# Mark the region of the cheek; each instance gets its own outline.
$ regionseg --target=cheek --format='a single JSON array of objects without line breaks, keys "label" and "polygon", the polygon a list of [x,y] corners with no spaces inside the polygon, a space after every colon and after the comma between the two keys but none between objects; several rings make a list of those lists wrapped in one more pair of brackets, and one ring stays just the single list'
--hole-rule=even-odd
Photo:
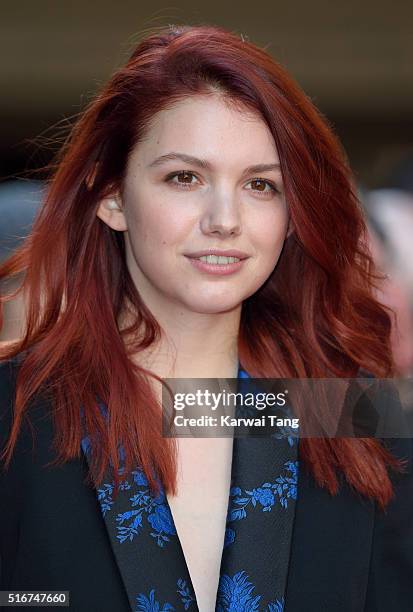
[{"label": "cheek", "polygon": [[193,226],[193,218],[187,215],[183,215],[177,208],[165,203],[155,203],[150,206],[145,206],[137,207],[130,211],[128,221],[128,228],[130,239],[134,246],[134,251],[138,254],[140,258],[151,258],[156,257],[156,261],[170,260],[171,250],[175,250],[182,246],[182,244],[190,233]]},{"label": "cheek", "polygon": [[278,257],[284,243],[286,237],[288,226],[288,218],[285,210],[276,210],[269,213],[256,216],[254,226],[252,230],[254,238],[253,239],[258,253],[269,260],[269,263]]}]

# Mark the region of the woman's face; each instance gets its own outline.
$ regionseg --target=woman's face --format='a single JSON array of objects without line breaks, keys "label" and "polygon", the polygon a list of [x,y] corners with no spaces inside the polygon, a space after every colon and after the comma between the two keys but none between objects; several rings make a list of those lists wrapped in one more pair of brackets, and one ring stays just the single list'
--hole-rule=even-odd
[{"label": "woman's face", "polygon": [[[256,292],[270,275],[277,263],[286,235],[288,224],[288,209],[284,198],[278,155],[271,133],[260,117],[229,107],[219,95],[189,97],[167,110],[163,110],[156,115],[145,139],[136,146],[129,159],[122,193],[100,203],[97,215],[115,230],[124,231],[128,267],[143,300],[153,312],[158,313],[160,308],[170,313],[172,309],[207,314],[224,312],[239,308],[244,300]],[[240,251],[245,258],[239,264],[220,267],[220,263],[203,265],[192,255],[210,249]],[[111,208],[115,201],[121,210]],[[251,168],[263,165],[268,168]]]}]

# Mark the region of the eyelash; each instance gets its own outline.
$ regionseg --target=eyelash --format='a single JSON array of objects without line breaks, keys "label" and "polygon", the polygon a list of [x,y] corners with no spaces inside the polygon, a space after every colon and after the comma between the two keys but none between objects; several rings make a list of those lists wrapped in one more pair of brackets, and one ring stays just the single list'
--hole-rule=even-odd
[{"label": "eyelash", "polygon": [[[166,177],[165,181],[172,184],[176,186],[180,189],[190,189],[194,184],[177,183],[179,182],[173,183],[172,179],[180,175],[185,174],[197,177],[195,173],[185,170],[181,170],[183,171],[175,172],[170,174]],[[268,180],[260,177],[256,177],[248,181],[251,183],[257,181],[263,182],[271,187],[273,193],[280,194],[280,190],[275,186],[275,184]],[[266,195],[270,192],[266,191],[261,192],[257,191],[258,194]]]}]

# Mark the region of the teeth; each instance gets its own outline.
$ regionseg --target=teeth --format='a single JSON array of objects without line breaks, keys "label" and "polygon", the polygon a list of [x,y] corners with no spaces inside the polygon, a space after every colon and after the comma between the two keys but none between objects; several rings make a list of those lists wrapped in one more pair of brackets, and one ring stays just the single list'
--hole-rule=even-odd
[{"label": "teeth", "polygon": [[208,256],[203,256],[196,259],[198,259],[206,263],[211,264],[227,264],[234,263],[240,261],[240,259],[235,257],[218,256],[214,255],[206,255]]}]

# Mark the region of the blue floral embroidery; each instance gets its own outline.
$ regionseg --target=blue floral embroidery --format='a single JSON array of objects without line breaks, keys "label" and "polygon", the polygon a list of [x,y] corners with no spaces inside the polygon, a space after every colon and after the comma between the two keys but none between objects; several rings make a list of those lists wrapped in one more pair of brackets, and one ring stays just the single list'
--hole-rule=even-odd
[{"label": "blue floral embroidery", "polygon": [[105,516],[106,512],[110,510],[113,503],[112,497],[113,489],[113,484],[105,483],[102,489],[98,489],[98,499],[100,503],[103,516]]},{"label": "blue floral embroidery", "polygon": [[285,604],[284,597],[282,597],[281,600],[277,600],[268,604],[268,611],[266,612],[284,612],[284,606]]},{"label": "blue floral embroidery", "polygon": [[[293,427],[289,425],[277,426],[277,433],[271,434],[271,437],[278,439],[287,439],[288,443],[291,447],[295,444],[298,444],[299,432],[299,427]],[[242,404],[237,406],[237,416],[245,418],[253,418],[258,416],[256,407]],[[277,414],[281,418],[287,418],[292,419],[294,416],[290,407],[287,405],[281,408],[282,414]],[[249,376],[240,376],[240,378],[249,378]],[[273,412],[273,410],[269,410],[269,414]]]},{"label": "blue floral embroidery", "polygon": [[246,508],[250,505],[256,507],[259,503],[263,512],[270,511],[278,499],[282,507],[287,508],[289,498],[296,499],[297,495],[298,462],[287,461],[284,465],[286,469],[287,475],[281,475],[275,479],[274,483],[267,482],[252,490],[245,490],[244,492],[238,487],[232,487],[230,491],[230,496],[234,498],[232,501],[235,506],[230,509],[228,519],[230,521],[235,521],[243,519],[247,517]]},{"label": "blue floral embroidery", "polygon": [[253,584],[248,581],[248,577],[245,571],[239,571],[232,578],[226,574],[221,575],[218,588],[217,599],[216,612],[253,612],[259,610],[258,606],[261,596],[259,595],[253,597],[251,593],[255,588]]},{"label": "blue floral embroidery", "polygon": [[170,604],[166,602],[161,609],[160,604],[157,600],[156,602],[154,595],[156,589],[152,589],[149,594],[149,598],[142,593],[136,597],[137,602],[137,606],[134,612],[172,612],[176,609]]},{"label": "blue floral embroidery", "polygon": [[[174,612],[175,608],[169,603],[165,603],[161,610],[160,603],[155,600],[155,589],[151,589],[148,599],[142,592],[136,597],[137,603],[137,607],[135,608],[135,612]],[[188,610],[190,606],[195,600],[194,596],[190,594],[190,589],[187,585],[185,579],[179,578],[177,582],[178,587],[177,592],[181,595],[181,599],[185,610]]]},{"label": "blue floral embroidery", "polygon": [[156,507],[154,512],[148,516],[148,520],[155,532],[151,532],[151,536],[157,539],[157,544],[161,547],[163,547],[165,541],[171,541],[165,534],[176,535],[176,531],[171,513],[169,507],[163,503],[159,503]]},{"label": "blue floral embroidery", "polygon": [[291,447],[295,444],[298,444],[299,432],[299,428],[293,428],[289,426],[279,427],[280,431],[281,432],[274,434],[270,436],[277,439],[282,439],[286,438],[290,447]]},{"label": "blue floral embroidery", "polygon": [[[130,478],[119,485],[121,491],[130,491],[130,508],[126,511],[110,518],[116,519],[117,538],[122,543],[133,540],[135,536],[141,532],[145,523],[151,529],[150,534],[162,549],[169,540],[171,535],[177,536],[172,516],[162,485],[158,497],[153,497],[149,488],[147,478],[142,470],[138,469],[131,473]],[[264,512],[269,512],[278,502],[282,508],[287,508],[289,499],[297,499],[298,462],[289,461],[284,464],[285,471],[272,482],[266,482],[250,490],[233,487],[230,491],[230,507],[228,511],[227,522],[240,520],[246,518],[248,507],[258,507]],[[216,612],[254,612],[260,610],[259,603],[265,595],[253,594],[255,587],[248,574],[243,569],[232,576],[223,573],[220,577],[217,596]],[[175,612],[173,605],[167,601],[163,605],[155,597],[155,589],[151,589],[148,596],[144,593],[139,593],[136,597],[136,612]],[[103,483],[97,493],[103,515],[112,513],[114,482]],[[184,578],[179,578],[176,583],[176,591],[180,597],[185,611],[197,600]],[[287,437],[290,447],[297,441],[297,430],[286,427],[272,437],[279,439]],[[284,612],[284,598],[282,597],[261,608],[262,612]],[[225,533],[224,548],[232,544],[236,537],[236,531],[227,524]],[[83,450],[87,453],[91,450],[89,438],[85,437],[82,441]],[[248,374],[240,368],[238,378],[249,378]]]},{"label": "blue floral embroidery", "polygon": [[[281,476],[276,479],[276,489],[280,500],[280,504],[285,508],[287,508],[288,502],[288,498],[297,499],[298,468],[298,461],[293,462],[289,461],[285,463],[287,471],[290,472],[290,476]],[[267,484],[262,486],[266,486]]]},{"label": "blue floral embroidery", "polygon": [[[105,516],[106,512],[111,509],[111,507],[113,504],[112,495],[114,487],[114,484],[105,483],[102,489],[98,489],[98,499],[100,503],[103,516]],[[119,490],[127,490],[131,488],[131,485],[126,481],[119,486]]]},{"label": "blue floral embroidery", "polygon": [[177,592],[181,595],[181,599],[184,605],[186,611],[195,600],[194,596],[190,594],[190,588],[186,583],[185,579],[180,578],[177,582],[178,587]]},{"label": "blue floral embroidery", "polygon": [[235,533],[234,529],[230,528],[227,527],[225,531],[224,544],[224,548],[229,545],[233,543],[235,539]]},{"label": "blue floral embroidery", "polygon": [[[133,480],[133,485],[127,479],[119,485],[119,490],[130,490],[134,486],[139,489],[129,498],[131,509],[116,516],[117,529],[118,533],[117,537],[122,544],[127,540],[131,541],[143,530],[143,518],[146,516],[148,522],[152,529],[150,533],[160,547],[164,547],[165,542],[170,541],[169,535],[177,535],[170,509],[166,502],[166,498],[162,485],[158,495],[154,498],[149,491],[147,478],[142,470],[136,470],[131,473]],[[103,515],[110,511],[113,504],[112,495],[115,483],[104,483],[103,487],[98,490],[98,497]]]},{"label": "blue floral embroidery", "polygon": [[[259,603],[261,599],[261,595],[253,595],[252,592],[255,588],[253,584],[248,580],[248,576],[243,569],[232,577],[225,574],[221,575],[218,588],[217,599],[216,612],[254,612],[259,611]],[[270,602],[266,608],[265,612],[284,612],[284,596],[280,599],[276,599],[274,602]]]}]

